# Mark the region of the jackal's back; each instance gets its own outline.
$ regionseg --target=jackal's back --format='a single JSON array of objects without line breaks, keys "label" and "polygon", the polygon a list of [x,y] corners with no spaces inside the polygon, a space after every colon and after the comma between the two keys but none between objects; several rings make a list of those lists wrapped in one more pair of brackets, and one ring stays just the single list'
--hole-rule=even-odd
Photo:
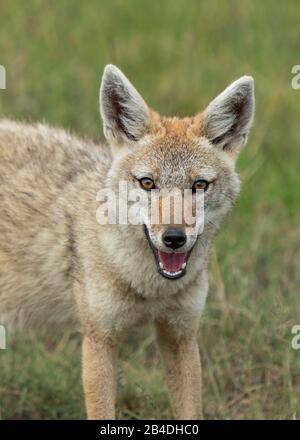
[{"label": "jackal's back", "polygon": [[42,124],[30,125],[5,120],[0,122],[0,203],[1,207],[0,224],[0,322],[12,327],[23,328],[25,324],[43,326],[48,323],[57,325],[74,320],[74,305],[69,270],[71,254],[68,231],[68,224],[62,206],[74,203],[67,196],[70,186],[74,188],[83,173],[95,173],[99,180],[103,179],[110,160],[108,151],[91,141],[80,139],[62,130],[54,129]]}]

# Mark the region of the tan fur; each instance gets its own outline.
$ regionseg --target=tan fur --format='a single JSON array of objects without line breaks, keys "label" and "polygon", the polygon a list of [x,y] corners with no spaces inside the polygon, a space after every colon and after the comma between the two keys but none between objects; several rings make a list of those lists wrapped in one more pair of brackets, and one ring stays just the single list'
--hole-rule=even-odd
[{"label": "tan fur", "polygon": [[[206,298],[208,285],[207,266],[211,241],[238,192],[239,186],[233,161],[227,153],[214,147],[204,136],[203,114],[191,119],[165,118],[150,110],[150,123],[144,137],[123,147],[113,146],[114,159],[108,147],[41,124],[31,125],[4,120],[0,122],[0,195],[1,205],[0,228],[0,323],[7,326],[7,331],[34,329],[50,331],[71,326],[81,329],[83,336],[83,378],[88,418],[113,418],[115,414],[116,374],[116,359],[120,344],[132,326],[151,321],[156,327],[160,349],[164,360],[173,409],[177,418],[201,418],[201,369],[197,338],[198,323]],[[167,279],[158,274],[153,255],[142,226],[124,225],[99,225],[96,220],[97,201],[96,194],[102,188],[117,188],[119,180],[126,180],[133,189],[139,185],[132,174],[146,171],[152,174],[158,185],[168,188],[176,187],[183,188],[190,187],[198,175],[215,179],[211,191],[206,197],[207,220],[203,234],[199,236],[191,254],[186,275],[177,281]],[[159,240],[163,225],[149,231],[154,244]]]}]

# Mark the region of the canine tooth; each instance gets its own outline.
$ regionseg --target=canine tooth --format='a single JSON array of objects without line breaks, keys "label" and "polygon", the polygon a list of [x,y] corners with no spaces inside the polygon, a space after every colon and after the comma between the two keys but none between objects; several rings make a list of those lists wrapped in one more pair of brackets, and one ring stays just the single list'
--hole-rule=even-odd
[{"label": "canine tooth", "polygon": [[182,266],[182,269],[185,269],[186,265],[186,262],[184,262]]},{"label": "canine tooth", "polygon": [[163,265],[160,261],[159,263],[159,267],[162,269],[163,269]]}]

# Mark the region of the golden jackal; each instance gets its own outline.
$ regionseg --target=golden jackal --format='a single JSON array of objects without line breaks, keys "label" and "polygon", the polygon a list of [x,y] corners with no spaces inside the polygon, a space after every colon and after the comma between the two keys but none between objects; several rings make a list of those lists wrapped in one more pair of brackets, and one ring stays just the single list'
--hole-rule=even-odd
[{"label": "golden jackal", "polygon": [[[31,125],[4,120],[0,121],[0,195],[1,205],[0,228],[0,321],[8,330],[54,328],[75,324],[81,329],[83,337],[83,379],[88,417],[92,419],[110,419],[115,417],[116,361],[120,344],[132,326],[149,321],[155,325],[158,343],[164,361],[173,410],[176,418],[195,419],[202,417],[200,356],[196,339],[199,319],[205,303],[208,286],[207,266],[209,251],[213,237],[239,193],[239,180],[235,170],[235,161],[246,140],[253,120],[254,104],[253,78],[245,76],[234,82],[212,101],[202,113],[184,119],[163,117],[148,107],[142,97],[118,68],[108,64],[105,69],[100,90],[100,110],[109,147],[41,124]],[[198,191],[203,193],[202,213],[204,217],[202,230],[188,235],[186,222],[175,223],[172,214],[169,223],[151,222],[149,212],[142,211],[143,224],[99,223],[95,217],[100,204],[96,197],[100,189],[111,189],[118,195],[120,181],[126,182],[129,190],[141,189],[148,199],[154,190],[178,188],[192,190],[192,205]],[[164,210],[159,201],[158,211]]]}]

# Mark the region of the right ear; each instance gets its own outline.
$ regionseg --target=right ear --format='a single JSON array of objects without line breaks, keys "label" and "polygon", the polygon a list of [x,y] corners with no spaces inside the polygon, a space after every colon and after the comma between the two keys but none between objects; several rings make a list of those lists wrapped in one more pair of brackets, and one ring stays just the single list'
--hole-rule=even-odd
[{"label": "right ear", "polygon": [[254,85],[253,78],[249,76],[244,76],[234,82],[228,87],[211,102],[205,111],[203,121],[205,135],[216,148],[222,149],[236,156],[247,140],[248,134],[253,122],[254,110]]},{"label": "right ear", "polygon": [[104,134],[108,142],[115,145],[120,145],[139,141],[145,134],[150,124],[150,113],[147,105],[141,96],[121,71],[115,65],[107,65],[104,70],[100,90],[100,111],[103,123]]}]

